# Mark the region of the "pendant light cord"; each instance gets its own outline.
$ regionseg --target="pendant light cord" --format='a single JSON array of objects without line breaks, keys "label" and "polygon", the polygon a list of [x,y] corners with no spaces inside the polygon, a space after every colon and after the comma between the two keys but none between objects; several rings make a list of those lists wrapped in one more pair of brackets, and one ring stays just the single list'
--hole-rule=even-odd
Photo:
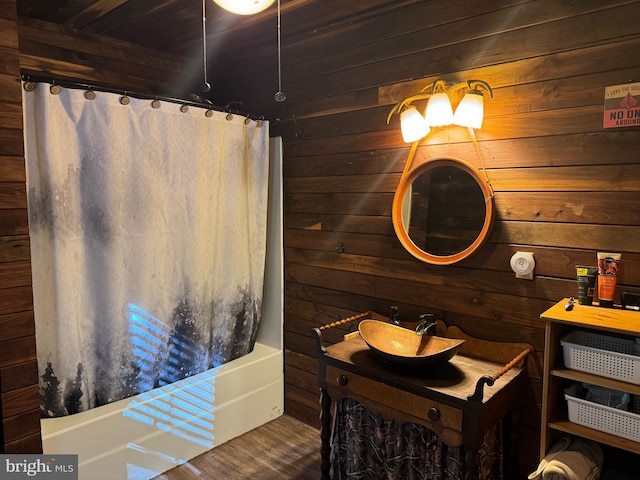
[{"label": "pendant light cord", "polygon": [[203,63],[204,83],[202,89],[203,92],[207,92],[211,89],[207,79],[207,45],[206,38],[207,34],[206,29],[206,0],[202,0],[202,19],[203,41]]},{"label": "pendant light cord", "polygon": [[282,61],[281,48],[280,46],[282,41],[282,37],[280,31],[280,0],[278,0],[278,90],[282,92]]},{"label": "pendant light cord", "polygon": [[281,69],[281,9],[280,0],[277,0],[277,49],[278,71],[278,91],[275,93],[274,98],[277,102],[283,102],[286,98],[286,94],[282,92]]},{"label": "pendant light cord", "polygon": [[281,79],[281,13],[280,0],[277,0],[277,30],[278,52],[277,51],[278,59],[278,90],[282,92]]}]

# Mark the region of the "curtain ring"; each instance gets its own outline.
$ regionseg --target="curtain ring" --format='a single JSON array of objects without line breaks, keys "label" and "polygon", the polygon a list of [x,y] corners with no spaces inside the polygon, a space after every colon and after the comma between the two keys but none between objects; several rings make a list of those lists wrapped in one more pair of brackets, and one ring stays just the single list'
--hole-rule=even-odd
[{"label": "curtain ring", "polygon": [[213,111],[211,109],[207,109],[205,112],[205,115],[207,118],[211,118],[213,115]]},{"label": "curtain ring", "polygon": [[248,116],[246,119],[245,117],[244,123],[245,125],[249,125],[251,121],[251,120]]},{"label": "curtain ring", "polygon": [[85,90],[84,96],[86,99],[91,100],[95,99],[96,97],[96,95],[94,91],[90,89],[86,91]]},{"label": "curtain ring", "polygon": [[36,86],[36,84],[32,81],[28,80],[30,81],[25,81],[23,85],[24,90],[29,92],[35,90]]},{"label": "curtain ring", "polygon": [[127,96],[126,91],[125,91],[121,97],[119,99],[119,103],[122,105],[128,105],[130,102],[130,98]]},{"label": "curtain ring", "polygon": [[189,108],[186,104],[182,104],[184,105],[181,105],[180,110],[182,113],[186,113],[189,109]]},{"label": "curtain ring", "polygon": [[226,120],[230,121],[231,120],[233,119],[233,114],[229,113],[226,116]]},{"label": "curtain ring", "polygon": [[161,104],[161,103],[156,97],[151,103],[151,107],[155,109],[156,109],[160,108]]},{"label": "curtain ring", "polygon": [[61,90],[59,86],[55,84],[52,84],[50,87],[50,93],[54,95],[58,95],[59,94]]}]

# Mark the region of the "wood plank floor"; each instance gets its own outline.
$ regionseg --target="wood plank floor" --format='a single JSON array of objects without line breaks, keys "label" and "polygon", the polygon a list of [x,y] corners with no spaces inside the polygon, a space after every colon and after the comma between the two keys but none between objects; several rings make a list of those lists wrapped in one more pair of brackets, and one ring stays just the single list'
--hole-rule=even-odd
[{"label": "wood plank floor", "polygon": [[320,476],[320,436],[318,430],[287,415],[283,415],[277,419],[231,440],[189,461],[184,464],[154,478],[153,480],[241,480],[250,479],[279,480],[293,479],[300,480],[318,480]]}]

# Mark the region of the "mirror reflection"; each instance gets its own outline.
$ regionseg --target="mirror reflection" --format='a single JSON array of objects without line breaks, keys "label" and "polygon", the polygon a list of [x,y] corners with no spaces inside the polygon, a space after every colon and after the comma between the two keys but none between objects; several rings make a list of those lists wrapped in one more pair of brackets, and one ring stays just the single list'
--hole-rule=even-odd
[{"label": "mirror reflection", "polygon": [[404,222],[409,237],[418,248],[433,255],[444,256],[457,254],[470,246],[482,231],[486,212],[483,192],[474,178],[467,172],[452,166],[442,166],[427,171],[416,177],[403,200]]},{"label": "mirror reflection", "polygon": [[394,226],[401,242],[413,256],[430,263],[447,264],[456,262],[465,258],[475,251],[485,239],[488,233],[492,218],[492,198],[487,184],[473,167],[462,161],[451,159],[437,159],[426,162],[412,170],[400,183],[394,201]]}]

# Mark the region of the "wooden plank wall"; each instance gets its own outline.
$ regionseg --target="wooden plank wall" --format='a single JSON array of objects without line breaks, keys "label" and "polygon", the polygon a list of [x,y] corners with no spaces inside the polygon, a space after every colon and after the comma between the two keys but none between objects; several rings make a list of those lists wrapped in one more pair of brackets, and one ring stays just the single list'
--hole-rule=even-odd
[{"label": "wooden plank wall", "polygon": [[31,282],[31,276],[23,142],[21,92],[19,73],[18,35],[15,0],[1,0],[0,5],[0,107],[3,113],[0,117],[0,418],[0,452],[13,453],[22,452],[41,453],[39,400],[35,348],[35,336]]},{"label": "wooden plank wall", "polygon": [[17,18],[15,0],[0,0],[0,104],[3,112],[0,116],[0,401],[1,424],[0,429],[0,452],[15,453],[41,453],[39,397],[33,310],[23,139],[20,73],[78,80],[143,93],[170,94],[176,90],[175,79],[181,71],[182,66],[179,60],[164,53],[139,47],[110,39],[75,35],[73,31],[48,23]]},{"label": "wooden plank wall", "polygon": [[23,74],[73,80],[138,93],[173,96],[183,93],[184,85],[179,81],[184,75],[182,60],[175,55],[135,45],[107,37],[78,32],[69,27],[29,18],[19,17],[20,69]]},{"label": "wooden plank wall", "polygon": [[[274,68],[256,57],[256,70],[234,79],[237,90],[228,92],[283,119],[273,130],[284,136],[286,412],[317,427],[319,413],[313,328],[371,308],[385,314],[395,304],[404,320],[416,320],[419,313],[430,312],[473,335],[494,340],[529,342],[537,349],[528,362],[530,381],[515,414],[512,463],[523,478],[537,465],[544,326],[538,315],[561,298],[576,294],[575,264],[595,265],[597,250],[623,252],[619,290],[640,291],[640,127],[603,130],[604,87],[640,79],[640,26],[623,19],[640,18],[640,2],[621,0],[569,2],[549,0],[433,1],[379,2],[372,9],[324,24],[319,5],[310,3],[305,32],[297,21],[292,36],[287,36],[288,17],[283,14],[283,90],[288,96],[284,106],[274,106],[270,86],[251,95],[243,91],[260,71]],[[484,79],[494,88],[494,98],[486,102],[485,124],[478,133],[479,155],[466,131],[454,128],[435,131],[418,148],[418,160],[455,156],[485,169],[495,192],[496,219],[490,239],[477,254],[455,266],[435,266],[421,263],[405,252],[392,231],[391,203],[409,147],[402,143],[396,117],[386,126],[386,116],[395,102],[418,91],[438,77],[451,80]],[[508,262],[515,251],[533,251],[536,261],[535,280],[516,280]]]},{"label": "wooden plank wall", "polygon": [[[640,18],[639,0],[588,0],[577,2],[550,0],[429,0],[342,2],[312,0],[290,13],[283,8],[282,87],[288,98],[282,105],[272,101],[276,90],[275,45],[241,43],[224,53],[230,67],[216,69],[217,103],[243,99],[245,109],[282,119],[272,123],[273,132],[284,136],[285,216],[285,283],[286,411],[297,418],[318,426],[318,397],[312,328],[371,308],[385,314],[391,305],[399,305],[403,320],[415,319],[420,312],[432,312],[449,324],[456,324],[470,334],[494,340],[529,342],[537,349],[528,362],[531,380],[516,413],[510,461],[524,477],[537,463],[544,330],[538,315],[561,297],[576,294],[574,264],[594,264],[597,250],[615,250],[624,253],[619,288],[640,291],[640,161],[640,128],[602,129],[604,87],[640,79],[640,25],[630,19]],[[486,170],[495,192],[496,220],[490,239],[476,255],[453,267],[421,264],[402,249],[392,230],[390,205],[409,149],[401,140],[396,120],[387,126],[386,116],[394,102],[440,77],[455,80],[481,78],[493,86],[495,97],[486,103],[485,125],[478,133],[480,155],[464,130],[440,129],[422,143],[417,158],[458,157]],[[116,59],[121,47],[104,38],[72,38],[71,32],[20,20],[20,58],[24,69],[120,85],[164,91],[172,66],[159,72],[160,84],[153,85],[153,67],[134,52],[126,61]],[[537,275],[534,281],[516,280],[508,265],[512,253],[521,250],[535,253]],[[114,46],[109,55],[97,46]],[[25,201],[23,192],[14,201]]]}]

